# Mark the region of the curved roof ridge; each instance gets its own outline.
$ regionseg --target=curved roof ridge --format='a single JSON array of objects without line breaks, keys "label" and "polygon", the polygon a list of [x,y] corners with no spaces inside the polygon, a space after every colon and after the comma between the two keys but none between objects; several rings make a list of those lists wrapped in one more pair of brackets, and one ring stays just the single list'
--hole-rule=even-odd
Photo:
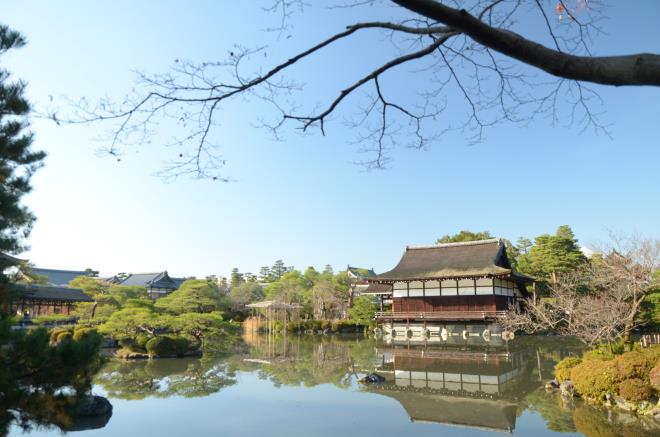
[{"label": "curved roof ridge", "polygon": [[444,243],[437,244],[431,245],[410,245],[406,246],[406,250],[413,249],[429,249],[445,247],[464,246],[469,246],[476,245],[498,243],[502,240],[498,238],[490,238],[492,239],[479,240],[462,242]]}]

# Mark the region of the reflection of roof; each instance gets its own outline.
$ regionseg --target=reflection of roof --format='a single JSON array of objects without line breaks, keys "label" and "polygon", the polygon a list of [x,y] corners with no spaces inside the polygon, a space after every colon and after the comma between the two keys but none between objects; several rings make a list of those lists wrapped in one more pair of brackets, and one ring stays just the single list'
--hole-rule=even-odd
[{"label": "reflection of roof", "polygon": [[19,292],[19,296],[24,299],[56,301],[79,302],[90,302],[94,300],[86,295],[82,290],[70,288],[53,286],[40,285],[28,284],[30,285],[20,284],[16,284],[16,287]]},{"label": "reflection of roof", "polygon": [[120,285],[159,288],[176,290],[183,281],[183,280],[176,278],[170,278],[166,270],[162,272],[129,274],[124,280],[120,282]]},{"label": "reflection of roof", "polygon": [[[377,275],[368,280],[397,280],[434,279],[479,276],[507,275],[512,273],[511,266],[507,258],[504,244],[499,239],[490,239],[477,241],[441,244],[429,246],[408,246],[397,266],[390,271]],[[522,278],[522,274],[516,276]]]},{"label": "reflection of roof", "polygon": [[57,286],[67,286],[69,282],[77,277],[82,276],[87,276],[89,272],[83,271],[63,270],[40,268],[34,268],[31,269],[33,273],[47,277],[49,284]]},{"label": "reflection of roof", "polygon": [[406,411],[411,420],[465,426],[469,427],[511,432],[515,427],[517,409],[516,405],[506,401],[496,400],[465,398],[457,398],[445,395],[414,391],[370,387],[369,391],[390,397],[398,401]]}]

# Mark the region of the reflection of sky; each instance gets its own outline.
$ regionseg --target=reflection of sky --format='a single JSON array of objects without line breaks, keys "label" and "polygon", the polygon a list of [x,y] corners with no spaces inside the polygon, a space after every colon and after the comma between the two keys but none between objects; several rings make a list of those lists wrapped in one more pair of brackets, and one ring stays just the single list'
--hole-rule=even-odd
[{"label": "reflection of sky", "polygon": [[[660,147],[656,147],[659,88],[598,88],[606,104],[605,120],[612,123],[613,140],[574,128],[550,127],[547,120],[539,120],[526,127],[506,124],[491,130],[485,143],[470,147],[462,133],[448,136],[425,153],[398,149],[391,171],[366,174],[351,163],[365,158],[350,143],[355,133],[341,124],[344,117],[352,115],[356,106],[337,116],[327,136],[301,137],[288,130],[284,143],[273,143],[265,132],[253,128],[260,105],[235,104],[221,113],[222,132],[214,137],[228,161],[227,174],[239,181],[231,185],[184,180],[168,186],[152,176],[169,152],[156,146],[127,154],[121,164],[94,156],[101,127],[58,128],[49,122],[35,122],[36,144],[50,153],[45,168],[38,173],[29,203],[39,219],[32,235],[30,258],[43,267],[78,269],[92,267],[106,273],[170,270],[173,276],[227,274],[233,266],[251,272],[282,257],[288,265],[342,268],[348,263],[383,271],[393,266],[406,244],[432,243],[438,236],[463,229],[484,230],[512,239],[553,231],[559,224],[570,223],[583,244],[606,236],[606,228],[657,234]],[[274,26],[278,18],[262,13],[263,2],[159,2],[111,1],[30,2],[2,0],[2,21],[26,33],[29,46],[3,59],[1,64],[29,82],[28,93],[36,103],[48,103],[48,95],[121,97],[133,86],[132,68],[162,73],[175,58],[201,60],[221,58],[236,41],[248,47],[271,44],[267,59],[269,65],[355,21],[393,16],[392,7],[369,8],[369,17],[355,17],[350,9],[309,8],[297,21],[293,37],[279,40],[259,30]],[[384,59],[382,35],[370,32],[356,36],[352,45],[340,45],[314,62],[304,63],[293,76],[311,87],[302,102],[312,105],[327,98]],[[639,2],[630,8],[629,2],[609,2],[604,34],[596,37],[596,54],[655,52],[660,36],[657,1]],[[407,75],[413,66],[389,74],[383,81],[398,97],[415,94],[410,85],[422,82]],[[519,25],[537,33],[545,26],[541,16],[528,15]],[[439,125],[466,109],[462,107],[442,115]]]},{"label": "reflection of sky", "polygon": [[[208,397],[186,399],[178,397],[132,401],[111,399],[114,409],[112,418],[105,428],[88,432],[84,435],[107,436],[155,435],[160,436],[298,436],[417,436],[438,435],[455,436],[492,435],[492,432],[435,424],[411,422],[400,404],[393,399],[360,391],[355,383],[350,390],[343,390],[329,384],[323,384],[312,388],[288,387],[275,388],[271,382],[259,379],[257,372],[239,372],[237,385],[222,390]],[[518,421],[514,434],[525,435],[533,429],[536,435],[545,435],[543,430],[539,429],[539,417],[525,412]],[[35,435],[58,435],[57,432],[32,434]],[[103,390],[94,390],[99,394],[103,394]]]}]

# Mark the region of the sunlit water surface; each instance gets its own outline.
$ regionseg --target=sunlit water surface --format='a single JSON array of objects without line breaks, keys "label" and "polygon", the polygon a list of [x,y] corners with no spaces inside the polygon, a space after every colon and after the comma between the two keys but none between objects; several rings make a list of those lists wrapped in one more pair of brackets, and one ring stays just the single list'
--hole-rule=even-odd
[{"label": "sunlit water surface", "polygon": [[[245,337],[245,345],[230,354],[208,355],[200,359],[172,359],[126,362],[111,360],[95,377],[94,394],[107,397],[113,405],[113,415],[107,423],[88,423],[70,434],[100,436],[254,436],[328,436],[349,435],[372,436],[491,436],[500,432],[539,437],[546,435],[632,436],[659,435],[652,421],[644,421],[629,415],[562,400],[557,394],[544,392],[543,383],[551,378],[554,364],[565,356],[580,354],[580,346],[565,339],[524,337],[499,346],[479,344],[418,345],[401,341],[395,343],[355,337],[290,335],[286,338]],[[358,378],[375,371],[386,378],[386,383],[368,386],[358,383]],[[28,432],[30,436],[62,435],[60,428],[34,428]],[[21,428],[14,424],[9,435],[25,435]]]}]

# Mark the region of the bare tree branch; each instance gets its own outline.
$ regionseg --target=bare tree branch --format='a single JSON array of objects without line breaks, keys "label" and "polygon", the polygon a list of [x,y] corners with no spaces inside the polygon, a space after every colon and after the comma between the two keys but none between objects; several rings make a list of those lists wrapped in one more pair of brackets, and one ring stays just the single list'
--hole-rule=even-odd
[{"label": "bare tree branch", "polygon": [[647,85],[660,86],[660,55],[645,53],[629,55],[599,57],[577,56],[550,49],[509,30],[493,27],[481,21],[463,9],[452,8],[434,0],[392,0],[397,4],[431,19],[441,22],[467,35],[477,42],[500,53],[541,69],[553,75],[568,79],[618,86],[625,85]]}]

